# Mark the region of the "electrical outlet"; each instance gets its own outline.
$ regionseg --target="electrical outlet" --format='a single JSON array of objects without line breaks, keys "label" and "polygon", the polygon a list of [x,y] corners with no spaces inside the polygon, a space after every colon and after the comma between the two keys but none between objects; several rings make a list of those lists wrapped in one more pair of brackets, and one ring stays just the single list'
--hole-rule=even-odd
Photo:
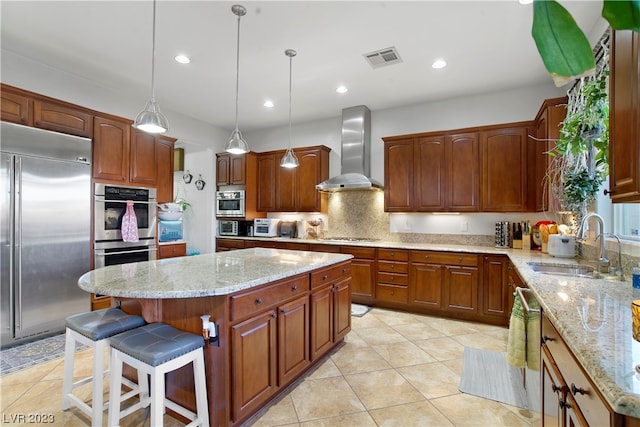
[{"label": "electrical outlet", "polygon": [[461,221],[460,226],[460,231],[463,232],[467,232],[468,230],[468,222],[466,221]]}]

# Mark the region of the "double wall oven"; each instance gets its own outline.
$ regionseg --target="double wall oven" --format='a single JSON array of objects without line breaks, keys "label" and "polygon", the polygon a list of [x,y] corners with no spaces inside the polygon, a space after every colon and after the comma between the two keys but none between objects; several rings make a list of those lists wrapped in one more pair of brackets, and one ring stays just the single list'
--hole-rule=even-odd
[{"label": "double wall oven", "polygon": [[[119,186],[100,183],[96,183],[94,191],[95,202],[94,209],[94,268],[127,263],[152,260],[157,259],[156,234],[156,189],[150,188]],[[121,233],[122,221],[129,200],[133,201],[134,211],[137,219],[139,242],[123,242]]]}]

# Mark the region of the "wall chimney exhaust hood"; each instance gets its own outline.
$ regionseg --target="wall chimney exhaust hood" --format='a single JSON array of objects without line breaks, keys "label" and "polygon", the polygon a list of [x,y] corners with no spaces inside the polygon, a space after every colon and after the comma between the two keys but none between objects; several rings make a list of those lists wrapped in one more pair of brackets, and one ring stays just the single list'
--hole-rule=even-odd
[{"label": "wall chimney exhaust hood", "polygon": [[365,105],[342,109],[341,168],[341,174],[316,185],[316,190],[327,192],[354,190],[382,190],[382,184],[370,178],[370,130],[371,124],[370,111]]}]

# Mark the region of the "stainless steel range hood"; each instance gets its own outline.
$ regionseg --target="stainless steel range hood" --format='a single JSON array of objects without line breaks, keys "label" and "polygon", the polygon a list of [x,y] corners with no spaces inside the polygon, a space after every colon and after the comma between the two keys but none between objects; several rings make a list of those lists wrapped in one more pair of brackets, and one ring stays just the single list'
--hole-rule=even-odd
[{"label": "stainless steel range hood", "polygon": [[382,184],[370,178],[370,139],[371,115],[370,111],[365,105],[342,109],[342,116],[341,170],[341,174],[316,185],[316,190],[328,192],[354,190],[382,190]]}]

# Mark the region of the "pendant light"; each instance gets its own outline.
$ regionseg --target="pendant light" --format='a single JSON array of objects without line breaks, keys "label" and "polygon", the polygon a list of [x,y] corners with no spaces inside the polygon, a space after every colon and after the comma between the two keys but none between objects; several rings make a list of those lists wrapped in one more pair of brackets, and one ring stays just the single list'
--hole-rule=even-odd
[{"label": "pendant light", "polygon": [[151,79],[151,87],[152,91],[150,100],[145,106],[144,110],[138,114],[133,125],[136,128],[149,133],[164,133],[169,129],[169,125],[167,119],[161,112],[158,104],[155,99],[154,74],[155,60],[155,37],[156,15],[156,1],[154,0],[153,3],[153,19],[152,42],[152,56]]},{"label": "pendant light", "polygon": [[246,8],[240,5],[232,5],[232,11],[238,18],[237,40],[236,83],[236,96],[235,119],[235,128],[225,146],[225,151],[226,151],[232,154],[243,154],[249,151],[247,142],[243,138],[238,127],[238,116],[239,94],[239,55],[240,33],[240,18],[246,14]]},{"label": "pendant light", "polygon": [[289,81],[289,142],[288,149],[285,154],[282,158],[280,162],[280,166],[286,168],[295,168],[299,166],[299,162],[292,149],[291,144],[291,130],[292,126],[291,111],[291,104],[292,82],[292,60],[295,55],[296,57],[297,51],[290,49],[285,50],[285,55],[289,57],[290,66]]}]

